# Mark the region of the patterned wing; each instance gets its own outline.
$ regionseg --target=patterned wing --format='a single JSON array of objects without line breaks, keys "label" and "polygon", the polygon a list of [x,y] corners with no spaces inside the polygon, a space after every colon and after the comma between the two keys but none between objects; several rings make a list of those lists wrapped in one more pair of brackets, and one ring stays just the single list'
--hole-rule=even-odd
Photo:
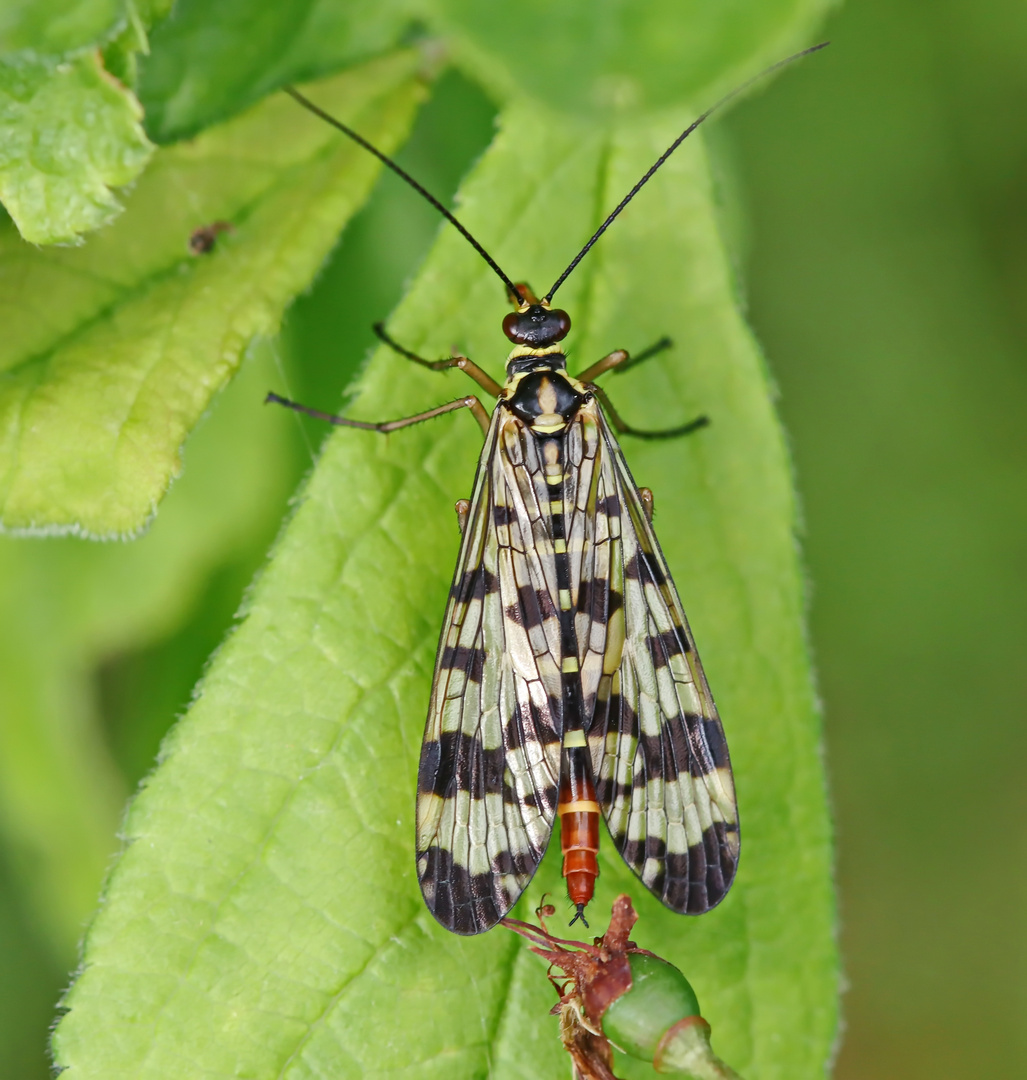
[{"label": "patterned wing", "polygon": [[587,484],[577,495],[582,554],[576,566],[577,635],[597,796],[614,843],[629,866],[664,904],[681,913],[699,914],[712,908],[725,896],[734,878],[739,852],[739,830],[732,775],[723,730],[673,582],[616,439],[597,406],[581,412],[583,458],[594,460],[589,470],[578,470]]},{"label": "patterned wing", "polygon": [[461,934],[475,934],[490,928],[509,911],[535,872],[549,841],[557,804],[562,723],[560,684],[560,642],[553,546],[546,525],[548,510],[545,479],[533,437],[507,409],[497,409],[483,450],[441,636],[419,770],[417,816],[417,870],[425,902],[442,926]]}]

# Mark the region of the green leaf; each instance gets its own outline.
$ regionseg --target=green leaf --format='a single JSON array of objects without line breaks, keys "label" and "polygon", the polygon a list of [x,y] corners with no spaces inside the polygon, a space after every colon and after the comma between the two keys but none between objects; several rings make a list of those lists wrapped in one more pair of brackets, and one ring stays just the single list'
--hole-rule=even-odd
[{"label": "green leaf", "polygon": [[[275,332],[285,306],[313,277],[346,220],[365,200],[380,165],[371,157],[282,95],[188,144],[162,151],[133,193],[128,210],[114,226],[78,250],[37,250],[22,242],[9,225],[0,235],[0,320],[6,328],[0,346],[0,485],[0,514],[6,529],[72,529],[103,536],[128,534],[143,527],[180,468],[180,445],[217,392],[237,368],[242,351],[255,334]],[[405,135],[423,93],[417,54],[407,51],[367,64],[316,87],[317,99],[388,150]],[[232,223],[209,256],[192,257],[187,244],[194,229],[218,221]]]},{"label": "green leaf", "polygon": [[[254,4],[249,0],[179,0],[172,18],[160,25],[153,34],[151,55],[143,66],[140,93],[147,115],[147,129],[158,143],[179,139],[229,115],[284,84],[309,79],[372,56],[395,44],[410,19],[411,0],[316,0],[302,4]],[[236,47],[244,39],[246,49]]]},{"label": "green leaf", "polygon": [[136,0],[129,9],[129,17],[117,36],[104,46],[102,55],[105,67],[118,81],[135,88],[138,81],[138,70],[139,58],[149,52],[148,28],[156,21],[166,16],[172,8],[174,0]]},{"label": "green leaf", "polygon": [[123,188],[137,178],[148,162],[153,149],[142,128],[140,106],[130,88],[135,82],[136,56],[147,49],[146,29],[170,8],[171,0],[33,0],[17,0],[0,10],[0,197],[25,239],[36,244],[69,243],[116,218],[123,206],[113,189]]},{"label": "green leaf", "polygon": [[600,3],[552,3],[547,0],[519,0],[514,18],[503,4],[484,4],[477,0],[436,0],[426,9],[426,17],[450,36],[455,57],[476,78],[502,98],[530,97],[547,106],[606,116],[612,111],[662,107],[690,100],[704,107],[760,70],[806,44],[833,0],[746,0],[725,5],[702,0],[651,0],[643,5],[627,0],[604,0]]},{"label": "green leaf", "polygon": [[[187,444],[190,471],[174,489],[153,528],[135,544],[94,544],[72,537],[35,542],[0,536],[0,747],[0,836],[32,921],[62,964],[71,965],[83,923],[93,908],[115,841],[117,825],[127,791],[113,764],[101,724],[95,672],[106,659],[161,641],[201,600],[213,574],[242,547],[251,546],[250,568],[274,534],[296,472],[289,442],[293,426],[281,411],[254,408],[277,369],[266,347],[249,362]],[[166,728],[168,716],[132,716],[135,732],[154,722]],[[185,707],[188,694],[170,708]]]},{"label": "green leaf", "polygon": [[6,0],[0,11],[0,53],[32,50],[39,54],[61,54],[74,51],[102,42],[129,19],[130,0]]},{"label": "green leaf", "polygon": [[73,242],[80,233],[99,227],[116,217],[122,206],[110,188],[122,187],[136,178],[149,160],[152,148],[141,126],[141,111],[133,95],[106,72],[97,53],[84,54],[69,60],[23,53],[0,60],[0,198],[27,242],[42,244]]},{"label": "green leaf", "polygon": [[[126,849],[114,870],[54,1039],[56,1059],[72,1079],[241,1076],[292,1078],[408,1072],[423,1077],[562,1077],[567,1069],[548,1010],[553,1001],[543,965],[501,928],[472,940],[452,936],[435,924],[421,901],[413,866],[413,807],[417,758],[437,633],[458,544],[452,501],[470,490],[481,435],[469,417],[458,415],[389,436],[342,430],[331,438],[240,626],[220,652],[125,822]],[[802,628],[802,579],[795,548],[796,509],[785,448],[760,355],[742,320],[717,224],[704,145],[695,138],[674,158],[563,288],[559,300],[573,315],[572,370],[619,346],[636,350],[669,333],[677,349],[609,382],[610,393],[628,420],[656,428],[708,412],[713,426],[690,440],[625,446],[636,477],[655,490],[658,528],[723,712],[736,770],[744,840],[739,878],[726,902],[699,920],[676,916],[659,906],[605,847],[594,919],[601,924],[615,892],[630,891],[641,916],[635,938],[679,966],[696,988],[724,1059],[764,1080],[821,1074],[835,1036],[837,983],[830,850],[816,710]],[[497,140],[462,189],[461,216],[513,277],[548,286],[608,209],[692,116],[675,113],[616,129],[607,136],[528,107],[507,110]],[[498,326],[506,308],[501,285],[454,231],[446,229],[389,328],[414,350],[443,356],[455,343],[498,376],[506,348]],[[438,377],[379,350],[351,412],[362,418],[387,419],[469,392],[458,373]],[[551,852],[521,906],[526,914],[544,891],[561,893],[557,853]]]}]

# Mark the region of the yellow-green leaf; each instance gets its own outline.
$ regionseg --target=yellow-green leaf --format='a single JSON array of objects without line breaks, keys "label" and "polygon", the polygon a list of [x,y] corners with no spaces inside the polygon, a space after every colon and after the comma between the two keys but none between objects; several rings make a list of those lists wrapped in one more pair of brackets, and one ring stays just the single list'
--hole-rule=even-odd
[{"label": "yellow-green leaf", "polygon": [[98,52],[88,52],[69,59],[41,57],[29,52],[0,58],[0,198],[26,241],[35,244],[73,243],[80,234],[112,221],[121,210],[121,203],[113,191],[135,180],[150,158],[152,147],[143,130],[141,110],[133,94],[105,70]]},{"label": "yellow-green leaf", "polygon": [[[237,368],[243,349],[255,334],[275,332],[286,304],[310,282],[346,220],[363,202],[380,167],[376,161],[281,95],[191,142],[159,152],[117,223],[77,250],[38,250],[22,241],[9,224],[0,231],[0,372],[0,520],[6,529],[79,531],[98,536],[126,535],[143,528],[180,468],[180,446],[212,398]],[[387,151],[405,135],[423,93],[417,53],[402,52],[371,62],[317,86],[318,101],[351,121]],[[190,234],[217,221],[230,224],[209,255],[190,254]]]}]

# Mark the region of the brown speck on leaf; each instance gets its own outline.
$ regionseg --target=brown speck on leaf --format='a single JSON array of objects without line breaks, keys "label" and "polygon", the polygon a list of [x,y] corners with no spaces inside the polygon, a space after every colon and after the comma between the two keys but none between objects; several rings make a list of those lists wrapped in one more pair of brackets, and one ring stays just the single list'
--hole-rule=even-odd
[{"label": "brown speck on leaf", "polygon": [[208,254],[214,249],[217,237],[220,233],[233,231],[233,225],[229,222],[219,220],[205,226],[200,227],[194,230],[189,239],[189,251],[196,256]]}]

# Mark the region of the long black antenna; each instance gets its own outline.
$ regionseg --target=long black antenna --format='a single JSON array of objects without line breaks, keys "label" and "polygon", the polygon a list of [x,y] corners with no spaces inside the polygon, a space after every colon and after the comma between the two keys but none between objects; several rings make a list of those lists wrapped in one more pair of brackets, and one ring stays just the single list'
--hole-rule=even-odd
[{"label": "long black antenna", "polygon": [[795,54],[770,66],[737,87],[704,112],[686,128],[632,188],[596,231],[559,277],[544,298],[546,305],[550,302],[558,289],[600,237],[642,188],[688,136],[714,112],[747,89],[753,84],[778,69],[827,46],[830,42],[825,41]]},{"label": "long black antenna", "polygon": [[469,242],[505,284],[509,294],[515,296],[519,295],[517,287],[485,249],[448,209],[394,161],[349,127],[317,106],[292,86],[285,86],[284,90],[305,108],[342,132],[359,145],[371,153],[420,194],[452,224]]}]

